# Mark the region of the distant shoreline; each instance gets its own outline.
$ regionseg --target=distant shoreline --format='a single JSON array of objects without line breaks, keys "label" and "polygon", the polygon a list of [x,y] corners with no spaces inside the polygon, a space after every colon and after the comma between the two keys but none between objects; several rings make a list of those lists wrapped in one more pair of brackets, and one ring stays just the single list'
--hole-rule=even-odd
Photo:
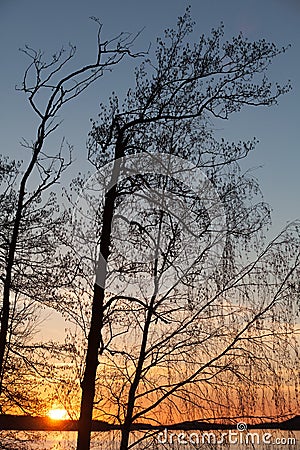
[{"label": "distant shoreline", "polygon": [[[78,431],[78,420],[54,420],[47,417],[19,416],[15,415],[0,415],[0,430],[31,431]],[[211,423],[199,421],[191,421],[175,424],[167,424],[154,426],[150,424],[140,423],[136,423],[132,425],[132,430],[163,430],[167,428],[169,430],[223,430],[236,429],[236,424],[231,423],[229,424]],[[300,431],[300,414],[290,419],[280,422],[265,422],[260,424],[248,425],[248,429],[277,429],[295,431]],[[92,423],[92,431],[102,432],[121,429],[121,425],[113,425],[103,421],[94,420]]]}]

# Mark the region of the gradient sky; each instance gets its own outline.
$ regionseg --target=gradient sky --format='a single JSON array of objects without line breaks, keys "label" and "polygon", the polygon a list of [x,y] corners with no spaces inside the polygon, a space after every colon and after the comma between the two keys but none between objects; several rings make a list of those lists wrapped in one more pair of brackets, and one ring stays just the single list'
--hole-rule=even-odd
[{"label": "gradient sky", "polygon": [[[218,133],[230,139],[249,139],[255,136],[261,141],[247,162],[245,168],[262,166],[255,172],[266,198],[273,208],[273,232],[279,231],[286,222],[300,217],[299,186],[300,154],[299,150],[300,134],[299,114],[300,96],[300,0],[223,0],[152,0],[148,2],[135,0],[88,0],[84,1],[56,0],[49,2],[37,0],[0,0],[0,31],[1,77],[0,93],[1,153],[22,159],[25,155],[19,144],[21,138],[34,139],[36,118],[30,108],[23,93],[15,92],[15,86],[21,79],[28,60],[17,50],[26,43],[36,49],[42,49],[51,56],[63,44],[67,45],[69,41],[77,45],[77,66],[94,59],[96,26],[89,20],[89,16],[97,16],[104,23],[104,37],[112,37],[122,31],[136,32],[145,28],[136,43],[136,50],[146,50],[150,42],[154,43],[157,36],[162,34],[164,28],[174,26],[178,17],[189,3],[192,7],[192,15],[196,22],[195,37],[224,21],[226,37],[230,38],[241,30],[249,39],[265,38],[274,42],[279,46],[291,44],[291,48],[274,62],[270,71],[271,80],[282,82],[291,79],[294,91],[280,99],[278,107],[245,110],[232,116],[229,121],[217,124]],[[56,146],[63,135],[74,145],[76,162],[73,168],[74,176],[84,160],[86,153],[85,144],[90,125],[90,118],[97,116],[99,100],[106,100],[112,90],[122,95],[133,82],[133,68],[137,60],[121,65],[71,105],[65,108],[61,116],[65,121],[51,144]]]},{"label": "gradient sky", "polygon": [[[208,32],[223,21],[228,39],[241,31],[251,40],[265,38],[280,46],[291,44],[291,48],[274,62],[269,73],[272,80],[282,82],[291,80],[294,89],[291,93],[281,98],[277,107],[245,110],[232,116],[229,121],[217,124],[218,134],[230,139],[250,139],[255,136],[260,140],[255,151],[244,164],[245,168],[257,167],[256,173],[266,200],[273,207],[273,227],[270,234],[275,234],[289,221],[300,218],[300,125],[299,121],[300,97],[300,0],[141,0],[53,0],[49,1],[33,0],[0,0],[0,52],[1,56],[0,111],[0,138],[1,154],[20,159],[27,157],[19,144],[21,138],[34,139],[37,121],[23,93],[15,91],[15,85],[20,82],[28,61],[17,49],[27,44],[36,49],[43,49],[50,56],[63,45],[67,45],[69,41],[77,45],[76,63],[78,67],[94,58],[96,47],[96,26],[89,20],[89,16],[96,16],[104,23],[104,37],[112,37],[123,31],[135,32],[144,29],[135,46],[137,50],[146,50],[150,42],[154,44],[157,36],[162,35],[164,28],[175,26],[177,17],[183,13],[187,5],[192,5],[192,15],[196,23],[195,36]],[[100,100],[105,101],[112,90],[122,95],[133,83],[133,68],[137,60],[118,66],[113,74],[109,74],[62,112],[63,124],[51,143],[56,146],[64,135],[73,146],[76,160],[72,174],[75,178],[86,156],[86,141],[90,126],[90,118],[96,117]],[[49,333],[64,338],[64,321],[53,314],[43,337],[49,337]]]}]

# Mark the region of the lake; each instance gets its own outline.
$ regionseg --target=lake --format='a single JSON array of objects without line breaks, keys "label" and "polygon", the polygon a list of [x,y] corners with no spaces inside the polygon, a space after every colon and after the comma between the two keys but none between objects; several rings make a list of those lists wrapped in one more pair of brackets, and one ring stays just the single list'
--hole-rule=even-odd
[{"label": "lake", "polygon": [[[250,450],[300,450],[300,431],[294,432],[278,430],[251,430],[244,432],[239,432],[232,430],[230,434],[223,431],[214,434],[214,432],[188,431],[183,432],[179,431],[173,432],[166,430],[159,434],[151,432],[152,436],[148,435],[147,439],[142,439],[145,433],[137,432],[132,436],[132,441],[140,441],[133,447],[137,450],[149,449],[160,450]],[[0,432],[1,443],[5,450],[76,450],[76,432],[13,432]],[[91,448],[94,450],[118,450],[119,447],[120,431],[109,431],[107,432],[98,432],[92,433],[92,444]],[[220,433],[227,433],[225,437]]]}]

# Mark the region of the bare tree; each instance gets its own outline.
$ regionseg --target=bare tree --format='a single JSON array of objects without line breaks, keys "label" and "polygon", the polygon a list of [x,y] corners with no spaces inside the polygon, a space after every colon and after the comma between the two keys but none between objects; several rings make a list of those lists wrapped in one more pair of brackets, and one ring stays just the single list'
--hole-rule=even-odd
[{"label": "bare tree", "polygon": [[[67,279],[62,276],[63,262],[57,253],[59,238],[63,236],[63,229],[66,215],[60,211],[55,194],[55,187],[71,163],[71,146],[63,141],[58,152],[53,154],[45,148],[48,139],[57,129],[61,123],[57,116],[67,103],[78,98],[84,91],[115,66],[127,55],[131,55],[131,48],[135,37],[127,33],[122,33],[110,40],[102,40],[102,25],[94,18],[98,28],[95,61],[68,72],[67,64],[75,57],[76,47],[70,45],[68,50],[62,49],[56,53],[47,62],[42,51],[37,51],[27,46],[22,51],[30,60],[21,84],[17,89],[26,94],[30,105],[39,121],[36,131],[36,136],[31,143],[24,139],[21,145],[27,149],[29,155],[23,169],[14,162],[4,162],[1,166],[1,177],[5,178],[1,192],[1,219],[3,227],[1,229],[1,279],[3,293],[0,323],[0,393],[3,387],[3,379],[6,374],[8,354],[13,344],[11,332],[15,329],[15,323],[20,323],[20,315],[22,308],[25,315],[35,302],[54,305],[55,295],[54,289],[63,286]],[[23,304],[24,299],[29,304]]]},{"label": "bare tree", "polygon": [[[266,75],[267,68],[274,57],[286,51],[264,41],[250,42],[240,35],[230,41],[224,41],[222,27],[212,31],[211,37],[201,36],[196,44],[188,43],[193,24],[188,10],[178,21],[177,30],[166,30],[164,39],[159,39],[155,57],[143,63],[137,72],[135,89],[129,90],[123,106],[112,96],[109,107],[103,107],[99,122],[95,122],[90,136],[89,159],[98,171],[90,184],[77,183],[87,208],[83,215],[92,231],[86,238],[86,244],[80,258],[81,269],[86,275],[78,291],[85,285],[86,298],[91,298],[91,311],[83,327],[88,323],[89,329],[83,381],[77,450],[89,450],[93,407],[122,426],[121,450],[127,450],[133,423],[139,419],[163,423],[164,411],[191,404],[202,413],[210,399],[212,416],[225,415],[233,404],[236,415],[250,415],[250,409],[239,404],[240,394],[229,402],[228,393],[237,382],[258,391],[267,382],[264,376],[277,377],[277,364],[282,363],[284,351],[296,351],[290,313],[295,305],[299,272],[299,231],[296,224],[291,225],[269,244],[263,245],[263,231],[270,218],[268,206],[259,199],[259,189],[254,179],[241,171],[239,164],[255,146],[255,141],[232,144],[214,139],[212,120],[225,119],[245,106],[268,106],[276,104],[278,97],[289,90],[289,86],[271,85]],[[206,182],[213,185],[220,202],[206,204],[207,191],[203,188],[196,192],[189,183],[200,172],[178,166],[166,172],[169,163],[159,153],[189,161],[204,174]],[[223,208],[227,223],[214,234],[213,224]],[[223,246],[219,265],[207,257],[222,241]],[[102,205],[95,195],[97,184],[105,185]],[[96,283],[87,267],[96,258]],[[133,251],[143,255],[134,261],[127,257]],[[136,169],[126,166],[132,156],[137,165]],[[152,258],[145,260],[143,251],[151,249]],[[180,169],[186,175],[181,181],[175,178]],[[154,163],[144,167],[138,163],[145,159]],[[125,210],[136,213],[129,220]],[[287,364],[285,373],[291,373],[292,367]],[[110,163],[110,172],[103,170]],[[89,303],[87,299],[81,315]],[[95,246],[88,250],[91,241]]]}]

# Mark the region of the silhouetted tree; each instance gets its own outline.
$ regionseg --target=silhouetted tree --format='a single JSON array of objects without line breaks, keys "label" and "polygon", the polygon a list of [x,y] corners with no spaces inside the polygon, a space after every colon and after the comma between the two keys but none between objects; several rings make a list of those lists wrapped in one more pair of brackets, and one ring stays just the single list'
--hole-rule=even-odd
[{"label": "silhouetted tree", "polygon": [[[272,59],[285,51],[263,40],[249,42],[241,34],[229,41],[224,40],[223,27],[213,30],[209,37],[202,36],[195,44],[188,41],[194,26],[188,12],[179,19],[176,30],[166,30],[164,39],[158,39],[155,56],[143,62],[136,72],[135,87],[129,90],[123,105],[113,96],[108,107],[103,106],[90,134],[89,159],[99,172],[94,185],[78,180],[78,188],[88,208],[82,212],[91,234],[82,233],[80,265],[82,273],[75,282],[74,293],[84,292],[79,307],[83,328],[89,327],[82,394],[77,450],[89,450],[93,407],[122,425],[121,450],[127,449],[133,422],[139,420],[152,420],[161,423],[164,411],[190,404],[203,413],[210,399],[212,415],[227,413],[230,405],[238,415],[247,415],[251,409],[240,404],[241,394],[235,391],[236,398],[229,401],[228,396],[232,386],[252,386],[251,396],[258,394],[253,386],[263,387],[268,376],[274,375],[274,387],[279,362],[283,362],[284,351],[293,350],[293,325],[290,319],[297,295],[297,277],[299,273],[299,231],[296,224],[291,225],[269,244],[263,245],[263,229],[269,222],[269,207],[259,199],[259,189],[254,178],[241,172],[239,162],[253,149],[255,142],[228,143],[214,139],[212,120],[225,119],[245,106],[271,106],[291,87],[269,83],[266,72]],[[196,193],[174,177],[176,167],[163,175],[159,168],[168,164],[168,158],[162,160],[160,153],[185,159],[202,171],[214,186],[226,215],[226,224],[212,239],[214,211],[205,205],[205,189]],[[206,256],[219,242],[224,241],[220,264],[210,266]],[[137,162],[137,171],[126,170],[126,161],[136,155],[137,161],[154,160],[143,171]],[[134,261],[127,257],[133,249],[141,254],[151,248],[153,259],[138,258]],[[102,204],[95,193],[102,181],[107,187]],[[91,270],[98,250],[100,256],[96,264],[96,283]],[[196,177],[193,170],[186,170],[186,182]],[[126,220],[126,211],[135,211],[134,219]],[[145,211],[136,203],[135,197],[148,206]],[[103,175],[103,166],[111,163],[111,170]],[[191,213],[189,217],[179,215],[180,208]],[[186,230],[190,227],[191,241],[186,238]],[[194,245],[196,237],[201,245]],[[287,363],[286,370],[293,370]]]},{"label": "silhouetted tree", "polygon": [[67,65],[75,56],[76,48],[70,44],[69,50],[62,49],[53,55],[49,61],[45,60],[43,52],[35,50],[27,46],[22,50],[31,61],[26,70],[19,90],[27,95],[29,104],[39,120],[36,131],[36,135],[32,142],[23,140],[22,145],[28,151],[23,166],[13,162],[3,161],[0,168],[0,176],[3,180],[0,197],[1,217],[1,279],[2,301],[0,323],[0,394],[5,388],[3,378],[9,373],[7,360],[10,350],[16,355],[22,355],[20,332],[25,336],[29,328],[28,321],[33,321],[33,310],[38,302],[52,306],[55,302],[55,289],[65,285],[66,279],[63,275],[64,262],[57,252],[58,245],[62,236],[66,216],[59,208],[55,193],[55,186],[71,163],[71,147],[64,139],[56,154],[45,148],[48,139],[57,129],[61,123],[58,117],[65,105],[78,97],[95,82],[115,66],[127,55],[131,55],[131,46],[135,38],[127,33],[123,33],[110,40],[102,40],[102,25],[94,18],[98,28],[96,57],[92,63],[67,71]]}]

